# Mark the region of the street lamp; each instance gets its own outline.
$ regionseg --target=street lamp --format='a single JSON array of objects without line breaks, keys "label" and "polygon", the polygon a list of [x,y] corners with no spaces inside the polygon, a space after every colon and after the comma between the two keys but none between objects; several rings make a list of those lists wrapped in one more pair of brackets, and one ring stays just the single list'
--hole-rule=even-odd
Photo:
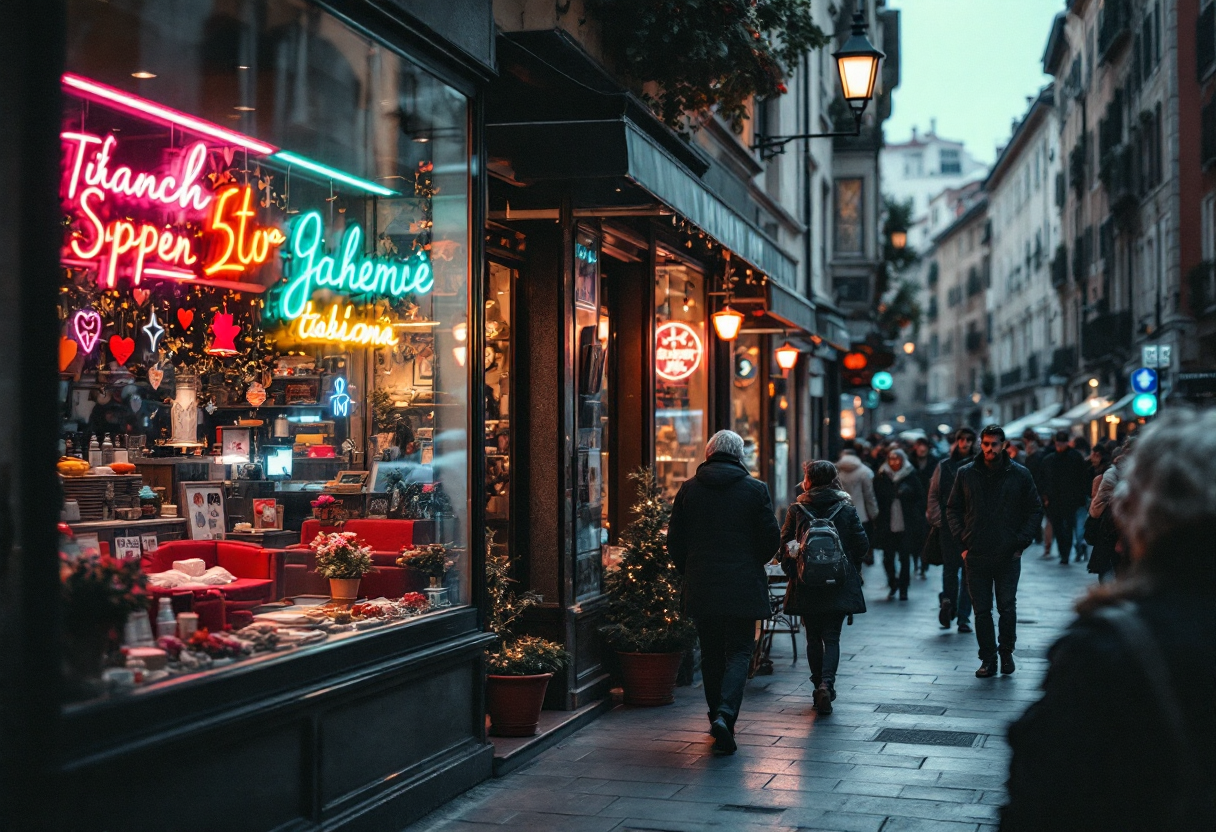
[{"label": "street lamp", "polygon": [[890,235],[890,240],[893,248],[901,252],[907,245],[907,231],[893,231]]},{"label": "street lamp", "polygon": [[860,135],[862,115],[873,96],[880,62],[885,58],[884,53],[873,46],[868,39],[866,18],[860,2],[853,18],[851,35],[838,52],[833,53],[836,62],[843,95],[853,114],[856,128],[852,131],[840,131],[802,134],[787,136],[764,136],[758,133],[752,149],[760,151],[763,159],[783,152],[786,145],[793,140],[834,137],[854,137]]},{"label": "street lamp", "polygon": [[775,357],[778,365],[783,371],[787,372],[792,369],[796,365],[800,351],[787,341],[783,345],[775,350]]},{"label": "street lamp", "polygon": [[724,341],[732,341],[736,339],[739,333],[744,315],[727,305],[711,316],[714,328],[719,338]]}]

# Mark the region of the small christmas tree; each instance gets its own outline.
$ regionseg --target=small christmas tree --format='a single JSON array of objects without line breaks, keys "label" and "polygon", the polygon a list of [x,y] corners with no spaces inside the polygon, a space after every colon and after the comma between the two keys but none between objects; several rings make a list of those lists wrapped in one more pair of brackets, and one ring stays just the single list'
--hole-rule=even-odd
[{"label": "small christmas tree", "polygon": [[609,646],[621,652],[662,653],[683,651],[696,639],[694,625],[681,614],[681,578],[667,552],[665,531],[670,515],[670,506],[664,501],[653,468],[645,467],[629,475],[638,485],[638,501],[633,507],[636,518],[620,535],[625,547],[619,566],[605,575],[605,584],[609,602],[606,616],[610,624],[600,629]]},{"label": "small christmas tree", "polygon": [[517,595],[511,585],[516,581],[509,576],[510,566],[509,557],[504,553],[495,553],[493,542],[493,531],[486,529],[486,579],[489,604],[486,624],[487,630],[496,634],[499,640],[495,648],[486,650],[487,670],[490,674],[517,676],[559,672],[568,661],[568,655],[559,644],[535,636],[516,636],[513,631],[515,623],[526,609],[540,602],[540,597],[535,593],[530,591]]}]

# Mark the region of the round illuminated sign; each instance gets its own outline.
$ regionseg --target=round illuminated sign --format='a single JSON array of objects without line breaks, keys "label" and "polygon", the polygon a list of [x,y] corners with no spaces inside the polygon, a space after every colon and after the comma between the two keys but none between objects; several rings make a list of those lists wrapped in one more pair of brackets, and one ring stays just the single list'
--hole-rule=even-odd
[{"label": "round illuminated sign", "polygon": [[843,357],[842,362],[845,369],[855,371],[864,369],[868,363],[867,357],[862,352],[850,352]]},{"label": "round illuminated sign", "polygon": [[1149,368],[1142,368],[1131,375],[1131,383],[1133,391],[1138,394],[1151,394],[1156,393],[1158,385],[1158,376],[1157,372]]},{"label": "round illuminated sign", "polygon": [[890,390],[893,385],[893,377],[889,372],[883,371],[875,372],[872,378],[872,385],[873,389],[880,391]]},{"label": "round illuminated sign", "polygon": [[1132,410],[1137,416],[1144,417],[1154,416],[1158,408],[1158,403],[1156,395],[1149,393],[1144,393],[1136,396],[1132,401]]},{"label": "round illuminated sign", "polygon": [[702,342],[696,331],[686,323],[675,321],[670,321],[660,325],[656,331],[656,342],[655,364],[657,376],[664,381],[677,382],[687,379],[699,368],[702,358]]}]

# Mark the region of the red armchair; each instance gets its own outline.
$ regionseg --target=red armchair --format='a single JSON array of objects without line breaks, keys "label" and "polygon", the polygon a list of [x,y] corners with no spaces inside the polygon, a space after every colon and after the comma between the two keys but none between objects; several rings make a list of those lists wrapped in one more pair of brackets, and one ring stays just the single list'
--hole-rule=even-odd
[{"label": "red armchair", "polygon": [[[237,577],[237,581],[229,584],[203,588],[151,589],[155,600],[163,596],[175,597],[175,610],[184,600],[178,596],[190,594],[196,607],[207,598],[213,598],[218,594],[222,599],[223,626],[231,612],[238,610],[249,610],[276,597],[277,552],[243,543],[223,541],[169,541],[160,545],[154,552],[142,554],[140,567],[147,574],[172,570],[174,561],[195,558],[201,558],[208,568],[219,565]],[[203,613],[198,610],[201,624]]]}]

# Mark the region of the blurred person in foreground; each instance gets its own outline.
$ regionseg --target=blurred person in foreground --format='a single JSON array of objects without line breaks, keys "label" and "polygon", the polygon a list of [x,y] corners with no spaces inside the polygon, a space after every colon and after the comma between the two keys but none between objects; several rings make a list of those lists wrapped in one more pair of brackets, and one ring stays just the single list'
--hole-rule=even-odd
[{"label": "blurred person in foreground", "polygon": [[1008,803],[1002,810],[1001,832],[1098,832],[1185,832],[1216,829],[1216,584],[1216,552],[1211,535],[1216,524],[1216,411],[1179,410],[1167,411],[1143,431],[1116,491],[1114,509],[1134,563],[1126,579],[1094,588],[1078,606],[1079,617],[1051,650],[1043,696],[1008,730],[1012,752]]}]

